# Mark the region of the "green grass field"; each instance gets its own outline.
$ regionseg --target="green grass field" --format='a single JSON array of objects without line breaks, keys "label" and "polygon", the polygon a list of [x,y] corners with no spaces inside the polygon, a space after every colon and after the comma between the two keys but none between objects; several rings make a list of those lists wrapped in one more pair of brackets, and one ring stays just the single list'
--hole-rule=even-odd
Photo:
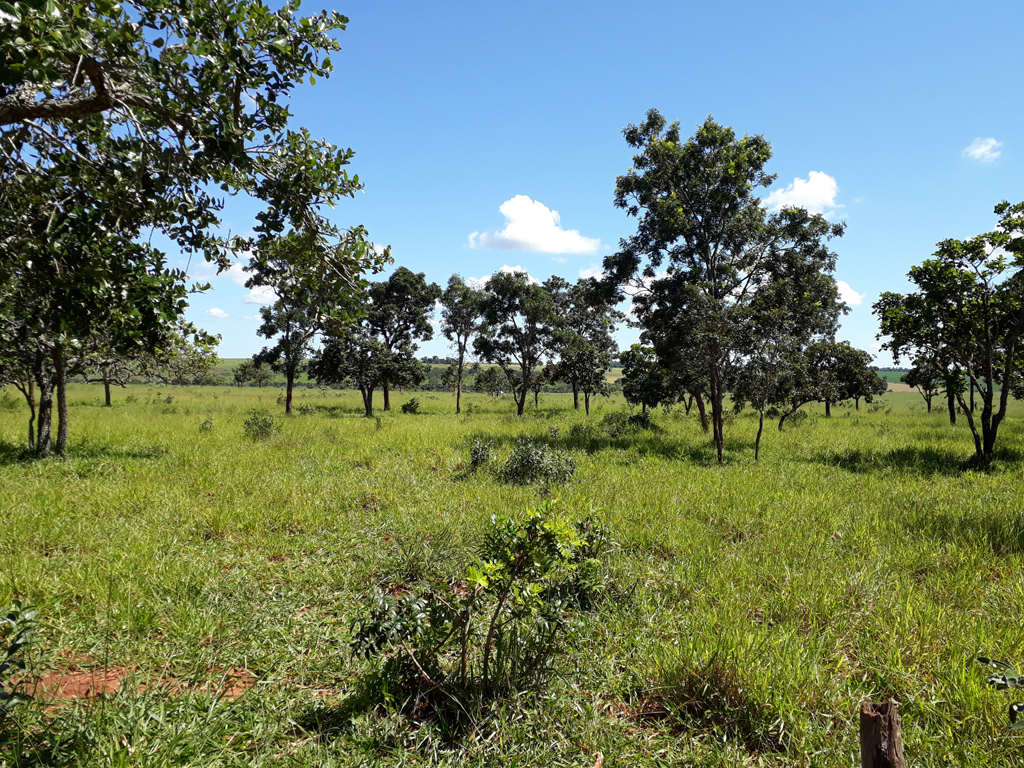
[{"label": "green grass field", "polygon": [[[1024,766],[1024,743],[1006,728],[1010,694],[987,688],[976,654],[1024,663],[1020,613],[1024,598],[1024,408],[1016,403],[1000,435],[1000,460],[987,475],[960,469],[973,450],[967,426],[950,427],[941,409],[928,415],[916,394],[888,394],[879,407],[834,408],[831,420],[817,410],[782,433],[766,429],[760,464],[752,461],[756,419],[748,411],[726,423],[727,464],[717,466],[710,438],[682,410],[654,414],[656,430],[623,437],[572,438],[571,426],[587,419],[569,408],[570,396],[547,396],[520,421],[510,401],[468,394],[468,414],[456,417],[450,394],[417,393],[422,413],[363,419],[358,394],[301,391],[296,402],[303,412],[285,420],[273,389],[135,387],[115,392],[114,407],[103,409],[101,389],[78,384],[71,391],[71,449],[67,460],[21,460],[27,412],[14,395],[0,401],[0,607],[19,597],[40,611],[40,641],[30,656],[38,700],[0,727],[0,765],[174,766],[341,765],[592,766],[602,752],[605,766],[859,766],[858,710],[864,699],[899,702],[908,766]],[[364,705],[375,662],[352,658],[350,624],[376,589],[397,590],[423,579],[448,580],[465,571],[494,515],[522,516],[549,497],[568,516],[595,515],[607,524],[617,545],[607,558],[607,597],[579,618],[543,692],[492,702],[457,739],[442,738],[443,725],[402,709],[400,691],[384,706]],[[468,472],[471,439],[490,439],[502,453],[522,434],[568,450],[578,463],[574,479],[553,488],[506,485],[489,472]],[[254,410],[271,414],[283,425],[271,440],[255,443],[243,435],[243,421]],[[590,421],[626,406],[616,398],[598,400]]]}]

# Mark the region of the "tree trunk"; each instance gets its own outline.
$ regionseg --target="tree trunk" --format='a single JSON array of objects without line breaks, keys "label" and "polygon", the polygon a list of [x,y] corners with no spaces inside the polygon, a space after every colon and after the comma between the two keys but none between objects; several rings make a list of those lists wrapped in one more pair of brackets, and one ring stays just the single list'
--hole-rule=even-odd
[{"label": "tree trunk", "polygon": [[704,401],[701,394],[697,393],[694,397],[697,406],[701,424],[702,431],[706,434],[709,430],[709,421]]},{"label": "tree trunk", "polygon": [[[932,408],[932,398],[930,397],[925,397],[925,399],[927,407],[927,412],[931,414]],[[955,417],[955,408],[954,410],[954,419]]]},{"label": "tree trunk", "polygon": [[373,407],[372,403],[373,395],[373,390],[361,388],[360,390],[364,404],[365,413],[365,417],[369,418],[373,416]]},{"label": "tree trunk", "polygon": [[721,379],[721,372],[717,367],[712,370],[710,378],[710,389],[709,396],[711,400],[713,435],[717,458],[719,464],[723,464],[724,444],[724,409],[723,404],[724,398],[723,383]]},{"label": "tree trunk", "polygon": [[290,371],[286,374],[286,401],[285,405],[286,409],[286,415],[290,415],[292,412],[293,390],[294,382],[294,373]]},{"label": "tree trunk", "polygon": [[48,456],[52,450],[51,435],[51,430],[53,399],[52,379],[48,376],[48,372],[40,359],[37,358],[35,372],[36,381],[39,386],[39,405],[37,425],[36,452],[37,456]]},{"label": "tree trunk", "polygon": [[854,398],[855,400],[855,410],[859,411],[859,402],[860,398],[859,396]]},{"label": "tree trunk", "polygon": [[58,455],[63,456],[66,450],[68,441],[68,412],[66,388],[67,382],[67,374],[62,346],[58,344],[54,347],[53,357],[57,405],[58,425],[57,437],[54,446],[54,452]]},{"label": "tree trunk", "polygon": [[900,721],[897,704],[889,702],[883,703],[862,702],[860,714],[860,740],[862,768],[906,768],[902,745]]},{"label": "tree trunk", "polygon": [[534,390],[535,400],[535,408],[539,408],[539,390]]},{"label": "tree trunk", "polygon": [[974,414],[976,406],[975,401],[975,388],[973,383],[970,388],[970,411]]},{"label": "tree trunk", "polygon": [[947,405],[950,423],[952,425],[956,425],[956,399],[955,390],[950,377],[947,377],[945,382],[947,399]]},{"label": "tree trunk", "polygon": [[524,415],[525,405],[527,393],[525,390],[517,398],[515,393],[513,393],[517,406],[517,415],[521,417]]},{"label": "tree trunk", "polygon": [[763,431],[765,411],[763,405],[759,413],[759,425],[755,441],[755,461],[759,461],[759,456],[760,442]]},{"label": "tree trunk", "polygon": [[693,405],[694,399],[692,395],[687,396],[683,397],[682,401],[684,405],[685,415],[688,416]]},{"label": "tree trunk", "polygon": [[28,425],[28,447],[30,451],[35,449],[35,429],[36,407],[34,382],[31,378],[24,382],[17,381],[13,384],[23,395],[30,410],[30,417]]},{"label": "tree trunk", "polygon": [[104,375],[103,379],[105,402],[105,407],[112,407],[110,384],[109,379]]},{"label": "tree trunk", "polygon": [[383,396],[384,402],[383,411],[391,411],[390,398],[390,392],[389,385],[386,381],[382,386],[383,392]]},{"label": "tree trunk", "polygon": [[574,410],[579,410],[579,394],[578,387],[575,383],[572,385],[573,399],[573,404]]},{"label": "tree trunk", "polygon": [[831,417],[831,410],[830,408],[831,402],[828,398],[825,401],[825,413],[826,417]]},{"label": "tree trunk", "polygon": [[590,412],[590,396],[589,392],[584,392],[585,413],[589,416]]}]

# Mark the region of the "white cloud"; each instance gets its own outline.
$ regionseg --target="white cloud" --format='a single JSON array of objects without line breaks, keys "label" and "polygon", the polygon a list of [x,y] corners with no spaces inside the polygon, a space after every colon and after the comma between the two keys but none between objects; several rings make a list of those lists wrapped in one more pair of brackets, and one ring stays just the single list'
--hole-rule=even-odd
[{"label": "white cloud", "polygon": [[552,261],[556,262],[557,263],[566,263],[570,260],[568,258],[560,256],[554,256],[556,257],[552,257]]},{"label": "white cloud", "polygon": [[245,283],[251,275],[243,270],[243,264],[240,262],[234,262],[228,269],[220,273],[220,276],[228,276],[236,285],[244,286]]},{"label": "white cloud", "polygon": [[243,298],[243,302],[250,304],[269,305],[274,304],[278,297],[272,288],[268,286],[258,286],[251,289],[247,295]]},{"label": "white cloud", "polygon": [[262,319],[261,315],[257,314],[252,315],[243,315],[243,319],[249,321],[261,321]]},{"label": "white cloud", "polygon": [[877,342],[869,345],[869,348],[872,349],[877,350],[881,350],[882,346],[881,342]]},{"label": "white cloud", "polygon": [[579,269],[579,277],[584,279],[593,277],[599,280],[604,279],[604,273],[602,269],[599,265],[592,263],[589,267]]},{"label": "white cloud", "polygon": [[208,310],[206,310],[204,314],[211,317],[223,319],[229,318],[231,315],[223,310],[215,307]]},{"label": "white cloud", "polygon": [[841,207],[834,201],[839,189],[836,179],[823,172],[811,171],[807,179],[795,178],[793,182],[785,188],[773,190],[764,200],[765,206],[771,210],[780,210],[784,208],[803,208],[812,213],[825,213]]},{"label": "white cloud", "polygon": [[601,246],[599,238],[583,237],[578,230],[566,230],[562,228],[559,213],[525,195],[518,195],[502,203],[499,209],[505,218],[505,228],[495,231],[470,233],[468,243],[470,248],[501,249],[564,254],[596,254]]},{"label": "white cloud", "polygon": [[983,163],[990,163],[996,160],[1001,154],[1000,148],[1003,143],[991,137],[989,138],[977,138],[968,146],[962,150],[962,156]]},{"label": "white cloud", "polygon": [[[526,275],[528,284],[539,285],[541,281],[531,276],[519,265],[514,266],[504,265],[498,271],[498,273],[520,273]],[[466,285],[476,290],[482,290],[487,284],[493,274],[489,274],[480,278],[470,277],[465,278]]]},{"label": "white cloud", "polygon": [[867,294],[861,294],[855,291],[847,282],[840,280],[836,282],[840,299],[847,304],[851,306],[861,305]]}]

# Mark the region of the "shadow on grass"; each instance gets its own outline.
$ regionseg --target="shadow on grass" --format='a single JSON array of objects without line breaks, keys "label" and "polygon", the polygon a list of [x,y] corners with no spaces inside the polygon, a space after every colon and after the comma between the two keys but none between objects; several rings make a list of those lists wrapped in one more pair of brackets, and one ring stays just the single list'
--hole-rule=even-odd
[{"label": "shadow on grass", "polygon": [[960,542],[983,543],[993,554],[1001,556],[1014,556],[1024,553],[1024,513],[1019,512],[1014,516],[994,510],[983,514],[972,513],[960,514],[950,513],[922,514],[908,520],[906,526],[907,531],[929,540],[938,540],[944,542]]},{"label": "shadow on grass", "polygon": [[931,447],[908,446],[889,450],[855,449],[829,450],[817,453],[809,461],[840,468],[852,473],[861,474],[892,470],[925,476],[958,476],[968,469],[968,457],[962,453],[947,451]]},{"label": "shadow on grass", "polygon": [[[169,454],[169,448],[162,446],[117,447],[101,445],[72,445],[68,448],[65,458],[75,460],[95,460],[100,459],[111,460],[156,459]],[[11,466],[17,464],[25,464],[62,458],[54,455],[42,458],[24,445],[0,441],[0,466]]]}]

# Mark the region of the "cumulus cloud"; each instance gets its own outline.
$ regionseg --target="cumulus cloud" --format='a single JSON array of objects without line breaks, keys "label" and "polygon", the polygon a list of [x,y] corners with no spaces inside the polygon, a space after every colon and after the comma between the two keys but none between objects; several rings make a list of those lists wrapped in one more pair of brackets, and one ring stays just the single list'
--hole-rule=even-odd
[{"label": "cumulus cloud", "polygon": [[499,230],[484,232],[474,232],[469,235],[468,244],[470,248],[501,249],[560,254],[596,254],[601,248],[600,238],[583,237],[578,230],[566,230],[562,228],[558,211],[550,209],[544,204],[525,195],[518,195],[502,203],[499,209],[505,219],[505,227]]},{"label": "cumulus cloud", "polygon": [[[504,265],[498,271],[498,273],[520,273],[526,275],[529,284],[539,285],[541,281],[531,276],[519,265],[514,266]],[[486,287],[488,282],[496,272],[479,278],[471,277],[464,278],[466,285],[476,290],[481,290]]]},{"label": "cumulus cloud", "polygon": [[269,305],[274,304],[278,297],[272,288],[268,286],[258,286],[251,289],[247,295],[243,298],[243,302],[250,304]]},{"label": "cumulus cloud", "polygon": [[962,156],[983,163],[990,163],[996,160],[1000,156],[1001,152],[1000,148],[1003,143],[993,138],[977,138],[968,146],[962,150]]},{"label": "cumulus cloud", "polygon": [[589,267],[580,269],[578,274],[580,278],[596,278],[599,280],[603,279],[604,273],[602,269],[599,265],[592,263]]},{"label": "cumulus cloud", "polygon": [[208,310],[206,310],[204,314],[211,317],[223,319],[228,318],[232,315],[219,308],[214,307]]},{"label": "cumulus cloud", "polygon": [[803,208],[812,213],[822,213],[831,212],[840,207],[835,201],[839,188],[835,178],[823,172],[811,171],[807,179],[795,178],[793,182],[784,188],[773,190],[764,200],[765,206],[771,210],[780,210],[784,208]]},{"label": "cumulus cloud", "polygon": [[836,283],[839,294],[839,298],[848,305],[853,306],[861,305],[867,294],[862,294],[855,291],[847,282],[839,280]]}]

